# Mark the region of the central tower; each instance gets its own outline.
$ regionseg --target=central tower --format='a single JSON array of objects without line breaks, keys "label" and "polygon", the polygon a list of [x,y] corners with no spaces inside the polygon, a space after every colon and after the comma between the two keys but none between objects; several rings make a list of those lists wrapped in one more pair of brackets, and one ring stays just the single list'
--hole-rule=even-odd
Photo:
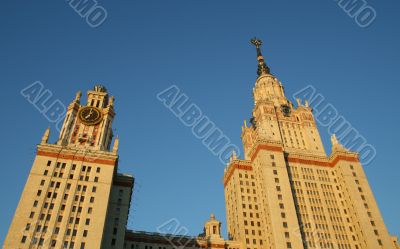
[{"label": "central tower", "polygon": [[254,106],[249,126],[245,120],[242,130],[242,140],[244,148],[244,161],[233,155],[224,172],[224,181],[227,221],[229,238],[241,242],[244,249],[306,249],[319,248],[342,249],[374,249],[381,248],[390,249],[394,248],[389,234],[386,228],[358,157],[357,153],[349,151],[339,144],[335,136],[332,137],[332,150],[330,157],[326,155],[312,111],[307,101],[297,100],[297,107],[286,98],[283,85],[270,71],[261,52],[262,41],[255,38],[250,41],[256,46],[258,65],[258,77],[253,88]]}]

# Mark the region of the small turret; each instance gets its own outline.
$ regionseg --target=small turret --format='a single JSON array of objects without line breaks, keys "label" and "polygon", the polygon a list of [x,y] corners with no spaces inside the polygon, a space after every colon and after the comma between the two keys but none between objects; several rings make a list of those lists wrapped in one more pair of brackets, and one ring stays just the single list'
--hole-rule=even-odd
[{"label": "small turret", "polygon": [[80,91],[79,90],[76,94],[74,101],[74,102],[79,104],[80,103],[81,95],[82,97],[82,92]]},{"label": "small turret", "polygon": [[210,220],[209,220],[205,223],[204,232],[206,239],[208,239],[210,241],[214,241],[214,240],[218,241],[222,239],[223,239],[221,235],[221,222],[217,220],[216,219],[214,214],[211,214],[210,216]]},{"label": "small turret", "polygon": [[41,144],[47,144],[49,138],[50,132],[50,127],[48,127],[45,131],[43,135],[41,140]]},{"label": "small turret", "polygon": [[114,142],[113,148],[113,152],[116,153],[118,153],[119,143],[119,137],[117,136]]},{"label": "small turret", "polygon": [[337,151],[348,151],[338,140],[335,134],[334,133],[331,137],[332,148],[332,152]]}]

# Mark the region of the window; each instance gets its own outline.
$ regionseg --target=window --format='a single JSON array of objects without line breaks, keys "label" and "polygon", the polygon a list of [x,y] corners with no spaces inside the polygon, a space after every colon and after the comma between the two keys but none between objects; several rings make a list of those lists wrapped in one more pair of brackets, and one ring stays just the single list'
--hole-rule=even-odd
[{"label": "window", "polygon": [[85,249],[85,244],[86,243],[82,242],[80,248],[81,249]]},{"label": "window", "polygon": [[76,168],[76,164],[73,164],[72,166],[72,170],[75,170]]},{"label": "window", "polygon": [[100,173],[101,170],[100,167],[97,167],[96,172],[99,173]]},{"label": "window", "polygon": [[38,189],[37,196],[40,196],[42,192],[43,191],[39,190]]},{"label": "window", "polygon": [[23,236],[21,240],[21,243],[25,243],[27,238],[26,236]]},{"label": "window", "polygon": [[28,222],[25,229],[27,232],[30,228],[31,224],[29,223]]},{"label": "window", "polygon": [[50,160],[47,162],[47,166],[50,166],[51,165],[51,161]]},{"label": "window", "polygon": [[83,237],[87,237],[88,233],[88,230],[84,230],[83,233]]},{"label": "window", "polygon": [[38,203],[37,199],[36,201],[35,199],[33,206],[33,207],[37,207]]},{"label": "window", "polygon": [[48,172],[48,170],[45,170],[44,173],[45,176],[47,176]]},{"label": "window", "polygon": [[41,185],[42,187],[45,183],[45,180],[41,180],[40,186]]},{"label": "window", "polygon": [[33,212],[31,212],[29,218],[33,218],[35,213]]},{"label": "window", "polygon": [[289,242],[287,242],[287,248],[292,248],[291,243]]},{"label": "window", "polygon": [[95,186],[92,188],[92,192],[94,192],[95,193],[97,188]]},{"label": "window", "polygon": [[99,178],[97,177],[95,177],[94,180],[94,182],[98,182]]}]

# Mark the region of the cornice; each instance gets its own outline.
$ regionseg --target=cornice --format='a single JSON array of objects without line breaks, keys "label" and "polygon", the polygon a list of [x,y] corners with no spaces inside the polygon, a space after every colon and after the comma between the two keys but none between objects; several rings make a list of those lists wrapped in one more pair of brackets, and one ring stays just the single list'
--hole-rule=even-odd
[{"label": "cornice", "polygon": [[118,155],[112,152],[105,151],[91,150],[85,147],[79,147],[63,146],[55,144],[47,144],[43,145],[41,144],[37,146],[37,156],[46,156],[56,158],[86,162],[110,165],[116,165],[118,161]]},{"label": "cornice", "polygon": [[253,170],[252,166],[252,162],[247,160],[240,160],[236,159],[231,162],[230,163],[227,168],[225,172],[224,173],[223,183],[225,188],[226,186],[230,180],[233,174],[236,169],[243,170],[251,171]]}]

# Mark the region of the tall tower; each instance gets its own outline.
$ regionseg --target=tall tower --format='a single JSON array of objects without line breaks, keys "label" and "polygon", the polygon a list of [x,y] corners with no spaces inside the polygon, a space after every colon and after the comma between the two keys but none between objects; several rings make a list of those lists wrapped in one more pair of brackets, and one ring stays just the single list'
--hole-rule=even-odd
[{"label": "tall tower", "polygon": [[34,161],[4,244],[4,249],[65,248],[93,249],[108,248],[123,248],[128,213],[134,180],[133,176],[118,174],[118,137],[114,142],[113,148],[111,148],[112,135],[112,122],[115,115],[114,108],[114,98],[109,96],[104,86],[96,85],[92,91],[88,91],[86,105],[81,105],[81,92],[77,93],[75,98],[69,106],[66,115],[58,140],[55,144],[49,143],[49,127],[45,132],[40,143],[37,147],[37,153]]},{"label": "tall tower", "polygon": [[224,184],[229,238],[242,242],[243,248],[252,249],[282,249],[286,248],[305,249],[320,248],[343,249],[394,249],[393,240],[387,230],[370,187],[357,153],[349,151],[339,144],[335,136],[332,137],[332,151],[330,155],[326,155],[312,111],[307,101],[297,100],[297,107],[286,98],[282,83],[270,73],[261,52],[262,41],[255,38],[250,41],[256,47],[258,63],[257,78],[253,91],[254,105],[250,126],[245,122],[242,128],[242,138],[244,149],[244,161],[233,155],[224,173]]}]

